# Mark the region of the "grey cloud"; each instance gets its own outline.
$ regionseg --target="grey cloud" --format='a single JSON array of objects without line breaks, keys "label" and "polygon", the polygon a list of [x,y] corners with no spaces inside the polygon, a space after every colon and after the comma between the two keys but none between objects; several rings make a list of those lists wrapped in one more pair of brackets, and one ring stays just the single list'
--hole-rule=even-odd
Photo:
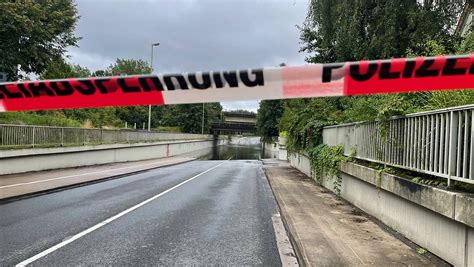
[{"label": "grey cloud", "polygon": [[156,72],[188,72],[208,70],[219,70],[277,66],[281,61],[291,65],[304,63],[304,55],[299,53],[299,33],[295,25],[301,25],[306,15],[307,1],[283,0],[277,1],[225,0],[161,1],[142,0],[138,1],[112,0],[95,1],[89,0],[76,0],[81,18],[76,29],[78,35],[83,37],[79,44],[79,48],[70,49],[71,61],[85,66],[93,70],[104,68],[118,58],[134,58],[149,61],[151,43],[160,42],[160,46],[155,49],[154,67]]}]

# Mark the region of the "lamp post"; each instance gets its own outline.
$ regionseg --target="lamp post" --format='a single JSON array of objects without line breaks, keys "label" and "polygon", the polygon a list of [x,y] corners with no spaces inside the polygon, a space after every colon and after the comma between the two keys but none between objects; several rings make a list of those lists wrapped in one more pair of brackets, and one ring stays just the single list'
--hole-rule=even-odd
[{"label": "lamp post", "polygon": [[[161,44],[158,42],[156,43],[151,44],[151,57],[150,61],[151,75],[153,72],[153,60],[154,48],[155,46],[159,46]],[[151,103],[148,108],[148,131],[151,131]]]}]

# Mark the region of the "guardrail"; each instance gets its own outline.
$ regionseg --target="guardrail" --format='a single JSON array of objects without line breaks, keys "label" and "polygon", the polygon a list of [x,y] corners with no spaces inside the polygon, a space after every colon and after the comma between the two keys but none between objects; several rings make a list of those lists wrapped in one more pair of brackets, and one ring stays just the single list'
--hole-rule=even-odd
[{"label": "guardrail", "polygon": [[209,135],[178,133],[153,132],[134,130],[116,130],[110,129],[59,127],[22,125],[10,125],[0,124],[0,148],[14,148],[37,147],[77,146],[97,144],[131,143],[142,142],[150,142],[176,140],[207,139],[213,138]]},{"label": "guardrail", "polygon": [[[448,187],[452,181],[450,179],[474,184],[474,105],[468,105],[453,108],[410,114],[403,117],[394,117],[385,123],[379,122],[364,122],[345,124],[325,127],[323,131],[323,140],[326,145],[344,145],[344,154],[348,156],[355,151],[357,158],[441,177],[448,179]],[[387,134],[382,135],[382,131]]]}]

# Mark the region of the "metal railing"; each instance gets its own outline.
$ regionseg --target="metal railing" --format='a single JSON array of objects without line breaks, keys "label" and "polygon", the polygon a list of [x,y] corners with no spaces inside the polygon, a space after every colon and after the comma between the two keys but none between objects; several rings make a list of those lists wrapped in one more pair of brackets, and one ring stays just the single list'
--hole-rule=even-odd
[{"label": "metal railing", "polygon": [[129,143],[165,141],[176,140],[186,140],[209,139],[213,137],[209,135],[178,133],[153,132],[134,130],[118,130],[108,129],[86,128],[58,127],[42,126],[20,125],[10,125],[0,124],[0,148],[14,148],[37,147],[77,146],[99,144]]},{"label": "metal railing", "polygon": [[441,177],[448,179],[448,185],[450,185],[451,179],[474,184],[474,104],[452,108],[411,114],[403,117],[395,117],[385,123],[379,122],[368,122],[354,123],[325,127],[323,131],[323,140],[326,145],[344,145],[344,154],[348,156],[355,152],[357,158]]}]

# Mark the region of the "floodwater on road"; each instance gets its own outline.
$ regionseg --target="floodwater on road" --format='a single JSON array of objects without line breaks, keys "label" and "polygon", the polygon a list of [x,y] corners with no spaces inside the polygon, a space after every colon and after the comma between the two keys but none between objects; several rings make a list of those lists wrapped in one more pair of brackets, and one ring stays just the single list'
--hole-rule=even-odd
[{"label": "floodwater on road", "polygon": [[272,158],[278,158],[278,148],[273,144],[266,143],[264,146],[260,141],[260,137],[248,136],[250,137],[243,137],[239,136],[237,137],[232,137],[227,145],[216,146],[205,150],[204,153],[201,151],[196,152],[188,153],[188,156],[192,157],[196,157],[202,160],[225,160],[229,159],[234,160],[256,160]]},{"label": "floodwater on road", "polygon": [[228,145],[217,146],[213,148],[209,153],[199,158],[201,159],[214,160],[225,160],[229,159],[234,160],[257,160],[261,159],[261,148],[260,137],[250,136],[233,136],[229,141]]},{"label": "floodwater on road", "polygon": [[226,145],[217,147],[213,152],[209,159],[216,160],[225,160],[231,158],[231,160],[259,160],[261,157],[261,149],[260,145],[236,145],[230,144],[232,145]]}]

